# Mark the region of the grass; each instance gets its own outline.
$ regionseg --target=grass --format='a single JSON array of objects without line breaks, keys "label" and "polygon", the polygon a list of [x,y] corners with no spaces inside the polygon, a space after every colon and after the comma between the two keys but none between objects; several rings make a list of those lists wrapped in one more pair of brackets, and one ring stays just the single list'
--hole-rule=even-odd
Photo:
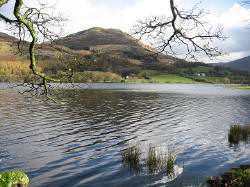
[{"label": "grass", "polygon": [[220,187],[224,186],[233,187],[245,187],[250,186],[250,165],[243,165],[238,168],[234,168],[229,171],[225,173],[220,177],[215,178],[215,179],[211,177],[207,182],[211,187]]},{"label": "grass", "polygon": [[17,171],[11,171],[0,173],[0,187],[11,187],[18,186],[27,187],[29,182],[29,180],[28,176],[24,173],[20,171],[16,170]]},{"label": "grass", "polygon": [[142,69],[144,70],[140,70],[140,73],[149,73],[153,75],[156,74],[160,74],[160,71],[156,70]]},{"label": "grass", "polygon": [[125,81],[127,83],[150,83],[150,80],[142,78],[130,78]]},{"label": "grass", "polygon": [[121,82],[122,78],[117,74],[109,72],[93,71],[85,71],[83,72],[75,72],[73,78],[74,82]]},{"label": "grass", "polygon": [[167,160],[166,167],[167,175],[170,176],[168,175],[173,175],[174,173],[174,163],[176,158],[174,152],[169,150],[168,152],[168,156],[166,160]]},{"label": "grass", "polygon": [[228,88],[237,89],[250,89],[250,86],[233,86],[231,87]]},{"label": "grass", "polygon": [[158,170],[161,164],[162,160],[160,156],[158,155],[157,154],[155,148],[156,147],[154,147],[150,144],[146,160],[146,165],[148,168],[150,174],[151,174]]},{"label": "grass", "polygon": [[157,152],[154,146],[150,144],[148,151],[148,152],[145,165],[148,169],[150,175],[151,174],[158,172],[166,172],[167,176],[174,176],[174,168],[175,156],[174,151],[169,149],[168,152],[168,154],[160,152],[157,153]]},{"label": "grass", "polygon": [[122,158],[122,162],[124,165],[128,165],[130,169],[131,170],[136,172],[137,174],[140,171],[141,167],[140,160],[141,154],[141,150],[140,150],[138,145],[134,145],[134,146],[129,147],[123,151],[121,153]]},{"label": "grass", "polygon": [[5,76],[14,75],[27,75],[30,71],[29,66],[29,62],[27,61],[22,62],[20,61],[0,61],[0,75],[7,75]]},{"label": "grass", "polygon": [[[197,67],[193,67],[191,68],[193,73],[197,72],[198,73],[208,73],[212,71],[213,71],[213,67],[199,66]],[[189,68],[180,68],[180,72],[184,73],[185,72],[189,70]]]},{"label": "grass", "polygon": [[236,144],[236,145],[239,144],[240,141],[246,142],[248,143],[250,139],[250,124],[244,126],[238,125],[233,125],[231,126],[229,131],[228,138],[229,143],[233,145]]},{"label": "grass", "polygon": [[223,77],[210,77],[208,76],[203,78],[207,80],[207,82],[218,83],[223,83],[223,79],[222,81]]},{"label": "grass", "polygon": [[202,73],[207,73],[213,70],[213,67],[200,66],[198,67],[192,68],[192,71]]},{"label": "grass", "polygon": [[[221,84],[225,84],[230,82],[231,81],[227,78],[225,77],[216,77],[204,76],[206,77],[191,76],[187,78],[188,77],[183,77],[176,75],[172,74],[168,74],[166,75],[152,75],[150,79],[140,78],[131,78],[127,80],[126,79],[126,83],[182,83],[186,84],[199,83],[204,83]],[[147,72],[153,74],[151,71],[148,71],[144,70],[144,72]],[[246,89],[246,87],[243,88]],[[249,88],[250,90],[250,87]]]},{"label": "grass", "polygon": [[152,80],[158,83],[193,83],[196,82],[191,79],[183,77],[177,75],[173,75],[171,74],[169,75],[162,75],[154,76],[153,75]]},{"label": "grass", "polygon": [[141,151],[138,145],[129,147],[123,151],[121,153],[122,159],[122,163],[125,165],[130,166],[128,167],[137,173],[140,172],[143,167],[146,167],[148,171],[148,174],[151,175],[158,172],[164,172],[170,177],[174,176],[174,163],[176,158],[174,153],[172,150],[168,150],[168,154],[160,152],[157,152],[155,148],[151,143],[149,147],[147,155],[145,161],[145,163],[140,163],[141,157]]},{"label": "grass", "polygon": [[129,147],[123,152],[122,153],[122,162],[126,164],[131,164],[136,165],[134,164],[139,164],[141,153],[140,148],[139,150],[138,145],[133,146]]},{"label": "grass", "polygon": [[223,82],[223,77],[216,77],[204,76],[206,77],[198,76],[191,76],[192,79],[198,82],[210,83],[217,84],[222,84]]},{"label": "grass", "polygon": [[[168,75],[154,75],[149,78],[151,79],[139,78],[131,78],[127,80],[126,79],[126,83],[186,83],[184,84],[196,83],[196,81],[191,80],[193,79],[183,77],[176,75],[170,74],[166,74]],[[153,70],[143,70],[144,73],[149,73],[154,74],[158,72],[154,70]]]}]

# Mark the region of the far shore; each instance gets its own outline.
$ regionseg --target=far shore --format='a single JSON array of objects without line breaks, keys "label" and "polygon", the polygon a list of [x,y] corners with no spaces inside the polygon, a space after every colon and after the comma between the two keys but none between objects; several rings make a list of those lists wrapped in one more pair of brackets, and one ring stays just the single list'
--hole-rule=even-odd
[{"label": "far shore", "polygon": [[250,90],[250,86],[248,85],[241,85],[237,86],[229,86],[226,88],[237,89],[243,89]]}]

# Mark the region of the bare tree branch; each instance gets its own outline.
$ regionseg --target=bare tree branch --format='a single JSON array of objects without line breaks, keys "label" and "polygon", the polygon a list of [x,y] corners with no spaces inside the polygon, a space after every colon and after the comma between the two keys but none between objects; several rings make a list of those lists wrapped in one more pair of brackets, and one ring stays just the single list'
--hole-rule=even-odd
[{"label": "bare tree branch", "polygon": [[[20,46],[25,40],[27,32],[31,38],[31,43],[30,41],[29,46],[30,68],[34,75],[38,77],[42,80],[40,83],[35,82],[31,83],[32,87],[32,90],[42,88],[43,90],[42,94],[46,96],[50,100],[54,102],[58,102],[49,95],[48,88],[48,81],[53,82],[61,82],[61,80],[53,78],[49,76],[44,73],[39,72],[37,69],[35,54],[35,47],[39,39],[38,35],[40,34],[42,36],[43,40],[47,39],[52,40],[57,37],[61,34],[62,30],[61,29],[59,33],[55,33],[49,29],[52,27],[60,27],[62,23],[67,20],[60,15],[56,16],[50,15],[44,11],[47,7],[45,5],[41,5],[41,8],[31,8],[27,7],[23,4],[23,0],[16,0],[13,13],[16,19],[17,20],[12,20],[1,14],[0,15],[0,19],[4,20],[5,22],[10,24],[17,29],[17,34],[16,34],[19,39],[18,44],[18,48],[21,52]],[[9,2],[9,0],[0,0],[0,7]],[[22,10],[27,9],[24,11]]]},{"label": "bare tree branch", "polygon": [[223,30],[220,26],[215,30],[203,19],[206,14],[203,10],[198,9],[198,4],[194,6],[191,10],[187,11],[179,10],[175,5],[173,0],[169,0],[170,4],[171,13],[171,17],[159,17],[155,16],[155,17],[144,20],[140,20],[137,25],[134,26],[133,30],[133,34],[141,39],[146,36],[149,40],[153,40],[156,47],[160,52],[165,52],[168,54],[177,55],[175,48],[184,47],[186,50],[186,58],[196,59],[195,54],[202,53],[211,58],[222,55],[222,52],[216,47],[210,46],[214,39],[223,40],[227,39],[223,35]]}]

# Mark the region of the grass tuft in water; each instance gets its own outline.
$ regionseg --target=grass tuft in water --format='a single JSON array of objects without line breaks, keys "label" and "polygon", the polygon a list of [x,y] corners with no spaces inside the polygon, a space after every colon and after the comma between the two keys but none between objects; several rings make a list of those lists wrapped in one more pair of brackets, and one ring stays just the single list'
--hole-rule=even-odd
[{"label": "grass tuft in water", "polygon": [[157,155],[155,148],[151,143],[149,146],[149,148],[146,160],[146,165],[148,169],[150,174],[151,174],[157,171],[157,169],[158,171],[160,167],[163,160],[162,159],[159,155]]},{"label": "grass tuft in water", "polygon": [[146,160],[146,165],[149,171],[149,174],[152,174],[156,172],[166,172],[168,176],[174,176],[174,170],[175,156],[174,151],[169,149],[168,152],[168,154],[160,152],[157,152],[154,146],[150,144],[147,157]]},{"label": "grass tuft in water", "polygon": [[176,158],[173,150],[169,150],[168,153],[167,161],[166,166],[167,175],[170,176],[172,176],[174,173],[174,163]]},{"label": "grass tuft in water", "polygon": [[228,136],[228,140],[230,144],[235,144],[237,145],[241,141],[248,143],[249,143],[250,137],[250,126],[249,124],[244,126],[238,125],[232,125],[230,128]]},{"label": "grass tuft in water", "polygon": [[122,160],[122,161],[124,165],[128,165],[129,166],[131,170],[135,171],[136,173],[140,171],[141,166],[140,163],[141,151],[138,145],[134,145],[134,146],[129,147],[121,152]]},{"label": "grass tuft in water", "polygon": [[168,152],[169,153],[157,152],[155,147],[153,146],[155,145],[150,144],[149,147],[147,155],[145,161],[144,165],[140,163],[141,157],[141,151],[138,145],[132,146],[129,147],[122,151],[121,150],[122,162],[123,164],[129,166],[129,167],[131,171],[137,173],[135,174],[139,174],[143,167],[146,167],[148,170],[148,174],[150,175],[154,174],[158,172],[166,172],[166,173],[169,177],[173,177],[174,175],[174,165],[176,157],[175,156],[174,151],[169,149]]}]

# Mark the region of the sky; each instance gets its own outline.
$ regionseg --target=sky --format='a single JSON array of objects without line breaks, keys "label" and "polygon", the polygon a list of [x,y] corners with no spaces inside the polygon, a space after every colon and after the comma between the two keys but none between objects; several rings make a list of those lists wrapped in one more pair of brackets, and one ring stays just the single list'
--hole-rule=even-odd
[{"label": "sky", "polygon": [[[169,7],[169,0],[70,0],[72,1],[64,0],[40,0],[56,6],[54,12],[58,11],[69,18],[69,20],[65,28],[65,35],[84,30],[92,27],[115,28],[120,29],[125,32],[130,33],[132,27],[138,20],[157,15],[169,15],[170,12]],[[250,55],[250,29],[246,29],[250,26],[250,22],[246,22],[250,17],[250,7],[244,7],[240,4],[240,0],[200,0],[200,7],[209,12],[208,19],[211,24],[221,24],[224,28],[224,34],[229,37],[226,41],[214,43],[215,45],[222,49],[226,55],[220,57],[213,61],[211,61],[203,56],[199,56],[199,60],[209,63],[210,62],[225,62],[241,58]],[[185,9],[193,7],[198,2],[195,0],[175,0],[177,6]],[[15,1],[11,0],[9,4],[0,8],[0,12],[10,17],[14,2]],[[24,0],[24,3],[30,6],[36,6],[34,0]],[[0,31],[6,31],[3,23],[0,23]]]}]

